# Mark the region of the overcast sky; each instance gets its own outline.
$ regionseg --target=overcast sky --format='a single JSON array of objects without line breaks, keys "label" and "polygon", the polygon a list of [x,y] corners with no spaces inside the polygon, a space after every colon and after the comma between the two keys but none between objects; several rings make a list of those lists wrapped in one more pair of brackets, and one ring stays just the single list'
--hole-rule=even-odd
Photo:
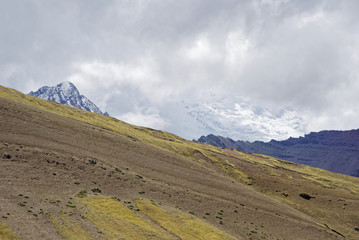
[{"label": "overcast sky", "polygon": [[210,91],[220,95],[239,95],[260,106],[276,109],[286,107],[293,109],[303,118],[308,131],[327,129],[359,129],[359,1],[355,0],[314,0],[164,0],[60,0],[0,0],[0,85],[11,87],[26,93],[45,85],[52,86],[64,81],[71,81],[79,88],[80,92],[92,100],[103,110],[117,117],[135,118],[159,128],[166,122],[160,117],[168,103],[183,100],[194,101]]}]

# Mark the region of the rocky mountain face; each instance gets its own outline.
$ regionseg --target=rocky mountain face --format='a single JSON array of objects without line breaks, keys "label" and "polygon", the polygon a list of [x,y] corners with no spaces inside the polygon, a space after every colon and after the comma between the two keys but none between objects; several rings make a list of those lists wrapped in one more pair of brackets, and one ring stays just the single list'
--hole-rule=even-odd
[{"label": "rocky mountain face", "polygon": [[229,138],[213,135],[203,136],[196,141],[216,146],[235,149],[246,152],[263,154],[286,160],[293,162],[323,169],[338,173],[359,177],[359,129],[356,130],[342,131],[327,131],[313,132],[302,137],[296,138],[291,138],[281,141],[272,140],[268,142],[254,141],[256,142],[240,141],[235,141]]},{"label": "rocky mountain face", "polygon": [[52,87],[46,86],[42,87],[34,92],[32,91],[28,94],[46,100],[55,101],[62,104],[74,107],[91,112],[100,113],[98,114],[108,115],[108,112],[103,113],[95,104],[86,97],[80,94],[78,90],[73,83],[69,82],[64,82]]}]

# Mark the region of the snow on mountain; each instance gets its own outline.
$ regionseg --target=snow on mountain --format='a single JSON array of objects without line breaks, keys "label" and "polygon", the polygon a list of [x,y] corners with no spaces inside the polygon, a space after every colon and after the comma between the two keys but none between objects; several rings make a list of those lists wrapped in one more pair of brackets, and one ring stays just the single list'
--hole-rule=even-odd
[{"label": "snow on mountain", "polygon": [[91,112],[100,113],[98,114],[108,115],[108,113],[103,113],[94,103],[84,96],[80,94],[78,90],[73,83],[67,81],[52,87],[44,86],[34,92],[32,91],[28,94],[40,98],[47,100],[55,101],[59,103],[74,107]]},{"label": "snow on mountain", "polygon": [[173,124],[168,125],[165,130],[170,131],[188,139],[196,139],[203,135],[213,134],[227,137],[238,140],[253,141],[259,140],[264,141],[268,141],[272,139],[281,140],[291,137],[297,137],[302,135],[306,132],[301,118],[297,116],[296,112],[289,109],[281,109],[277,111],[273,111],[253,105],[238,96],[218,97],[212,94],[196,103],[191,103],[183,101],[174,105],[172,109],[173,113],[165,117]]}]

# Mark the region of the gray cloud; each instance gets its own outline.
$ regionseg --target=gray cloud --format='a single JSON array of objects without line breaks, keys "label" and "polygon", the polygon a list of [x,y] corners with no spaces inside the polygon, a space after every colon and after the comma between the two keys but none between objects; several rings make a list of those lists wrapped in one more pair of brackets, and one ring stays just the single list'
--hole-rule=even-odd
[{"label": "gray cloud", "polygon": [[185,99],[194,101],[207,92],[226,95],[238,94],[257,104],[275,109],[289,107],[297,111],[305,120],[309,130],[358,128],[357,121],[359,116],[358,91],[359,36],[358,31],[358,1],[336,1],[266,0],[244,1],[230,0],[226,1],[190,0],[179,1],[141,0],[103,1],[99,0],[75,1],[0,0],[0,84],[28,92],[44,85],[53,85],[66,80],[73,81],[85,95],[115,116],[150,120],[155,125],[164,126],[169,119],[161,119],[161,112],[169,111],[169,103]]}]

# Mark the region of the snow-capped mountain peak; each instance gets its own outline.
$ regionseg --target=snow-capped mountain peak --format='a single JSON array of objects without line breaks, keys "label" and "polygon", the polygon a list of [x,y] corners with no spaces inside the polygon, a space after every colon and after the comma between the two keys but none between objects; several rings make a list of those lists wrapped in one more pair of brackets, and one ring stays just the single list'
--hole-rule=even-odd
[{"label": "snow-capped mountain peak", "polygon": [[66,81],[64,82],[59,84],[56,86],[60,87],[60,88],[65,95],[69,96],[74,93],[77,95],[80,95],[78,90],[77,89],[74,85],[74,84],[68,81]]},{"label": "snow-capped mountain peak", "polygon": [[40,98],[47,100],[55,101],[59,103],[74,107],[91,112],[100,113],[98,114],[108,115],[108,112],[104,113],[91,101],[86,97],[80,94],[80,93],[73,83],[67,81],[51,87],[47,86],[42,87],[34,92],[32,91],[28,94]]}]

